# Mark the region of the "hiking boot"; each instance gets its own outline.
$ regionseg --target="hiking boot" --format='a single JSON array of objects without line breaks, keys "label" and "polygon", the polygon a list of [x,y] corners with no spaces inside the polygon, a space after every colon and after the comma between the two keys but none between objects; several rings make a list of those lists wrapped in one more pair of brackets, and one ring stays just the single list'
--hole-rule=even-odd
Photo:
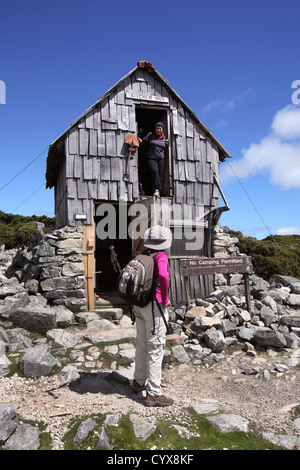
[{"label": "hiking boot", "polygon": [[168,398],[163,395],[158,396],[154,396],[150,395],[147,392],[146,399],[146,405],[149,406],[162,406],[160,407],[168,406],[172,405],[174,401],[172,398]]},{"label": "hiking boot", "polygon": [[138,393],[146,389],[145,383],[144,385],[140,385],[139,383],[134,380],[133,379],[132,390],[134,393]]}]

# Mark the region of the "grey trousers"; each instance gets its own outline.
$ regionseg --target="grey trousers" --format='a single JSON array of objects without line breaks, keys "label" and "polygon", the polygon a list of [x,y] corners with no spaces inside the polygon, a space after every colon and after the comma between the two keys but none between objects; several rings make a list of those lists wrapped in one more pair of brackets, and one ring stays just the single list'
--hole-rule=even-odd
[{"label": "grey trousers", "polygon": [[[153,327],[152,304],[151,302],[143,308],[135,306],[132,307],[136,317],[136,328],[137,332],[136,339],[136,346],[135,367],[134,380],[141,385],[146,384],[146,391],[152,396],[162,395],[161,386],[162,362],[164,354],[164,350],[166,339],[166,327],[156,302],[154,302],[154,311],[155,333],[152,333]],[[161,304],[167,322],[168,320],[168,314]]]}]

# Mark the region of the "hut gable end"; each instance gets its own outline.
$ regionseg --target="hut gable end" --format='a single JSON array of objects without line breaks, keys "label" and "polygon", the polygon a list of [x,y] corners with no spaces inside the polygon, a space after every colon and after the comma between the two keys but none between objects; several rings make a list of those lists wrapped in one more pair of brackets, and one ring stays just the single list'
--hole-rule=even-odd
[{"label": "hut gable end", "polygon": [[[112,201],[125,200],[129,202],[137,201],[140,195],[139,151],[129,153],[125,140],[127,135],[131,133],[137,135],[138,125],[148,123],[151,117],[162,116],[169,141],[167,165],[166,195],[172,198],[175,203],[183,203],[195,205],[203,205],[205,210],[218,206],[219,192],[214,180],[218,177],[219,161],[229,156],[223,148],[169,84],[149,63],[139,62],[137,67],[99,98],[97,102],[78,118],[49,148],[46,177],[48,187],[55,187],[55,209],[61,223],[67,224],[74,221],[76,214],[81,214],[88,210],[86,223],[91,225],[93,217],[92,202],[105,199]],[[60,204],[58,199],[64,197],[64,203]],[[62,147],[66,158],[62,159]],[[59,213],[62,206],[64,213]]]}]

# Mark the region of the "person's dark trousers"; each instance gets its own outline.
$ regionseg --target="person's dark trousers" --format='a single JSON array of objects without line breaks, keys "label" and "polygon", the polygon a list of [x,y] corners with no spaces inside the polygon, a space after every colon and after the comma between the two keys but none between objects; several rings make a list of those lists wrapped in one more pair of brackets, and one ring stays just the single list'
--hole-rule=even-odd
[{"label": "person's dark trousers", "polygon": [[149,159],[148,162],[148,167],[151,172],[152,184],[152,189],[153,193],[157,188],[160,192],[162,187],[162,182],[164,166],[164,160],[163,158],[161,159]]}]

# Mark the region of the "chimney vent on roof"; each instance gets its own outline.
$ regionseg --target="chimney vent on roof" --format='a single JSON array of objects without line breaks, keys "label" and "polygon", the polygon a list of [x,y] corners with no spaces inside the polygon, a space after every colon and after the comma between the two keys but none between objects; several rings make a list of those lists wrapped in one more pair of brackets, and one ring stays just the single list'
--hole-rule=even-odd
[{"label": "chimney vent on roof", "polygon": [[148,68],[148,69],[153,71],[154,69],[155,71],[155,68],[150,62],[146,61],[140,61],[137,63],[139,68]]}]

